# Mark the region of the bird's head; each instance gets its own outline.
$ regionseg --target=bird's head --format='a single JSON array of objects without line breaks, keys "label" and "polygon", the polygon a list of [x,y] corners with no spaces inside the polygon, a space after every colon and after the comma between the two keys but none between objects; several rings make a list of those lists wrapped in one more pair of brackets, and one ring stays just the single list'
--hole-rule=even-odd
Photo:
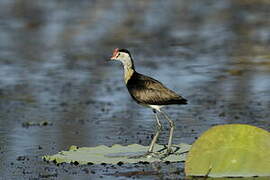
[{"label": "bird's head", "polygon": [[131,56],[130,52],[126,49],[120,49],[116,48],[113,52],[113,54],[111,58],[110,59],[110,60],[114,60],[122,62],[123,65],[125,66],[134,68],[133,65],[132,57]]},{"label": "bird's head", "polygon": [[109,59],[111,60],[115,60],[122,61],[124,59],[131,59],[131,57],[130,52],[126,49],[122,49],[116,48],[113,52],[113,54],[111,58]]}]

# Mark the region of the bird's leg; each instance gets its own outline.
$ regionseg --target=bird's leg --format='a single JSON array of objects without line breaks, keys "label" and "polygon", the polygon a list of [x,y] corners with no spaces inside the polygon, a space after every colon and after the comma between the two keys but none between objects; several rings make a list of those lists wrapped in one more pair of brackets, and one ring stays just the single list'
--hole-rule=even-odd
[{"label": "bird's leg", "polygon": [[154,144],[155,145],[159,135],[162,130],[162,126],[159,120],[157,112],[154,109],[153,111],[155,115],[155,117],[157,124],[157,130],[155,135],[152,140],[147,152],[141,155],[130,156],[129,158],[135,158],[150,157],[155,157],[159,158],[159,152],[153,152],[154,148]]},{"label": "bird's leg", "polygon": [[148,153],[152,153],[154,148],[154,144],[155,145],[159,135],[162,130],[162,126],[158,118],[158,115],[156,111],[154,109],[153,112],[154,112],[157,124],[157,130],[155,135],[152,140],[148,150]]},{"label": "bird's leg", "polygon": [[170,130],[168,143],[167,150],[167,154],[169,154],[173,152],[172,147],[172,142],[173,134],[175,126],[174,123],[168,116],[165,112],[161,111],[160,111],[165,118],[167,121],[168,119],[168,121],[170,125]]}]

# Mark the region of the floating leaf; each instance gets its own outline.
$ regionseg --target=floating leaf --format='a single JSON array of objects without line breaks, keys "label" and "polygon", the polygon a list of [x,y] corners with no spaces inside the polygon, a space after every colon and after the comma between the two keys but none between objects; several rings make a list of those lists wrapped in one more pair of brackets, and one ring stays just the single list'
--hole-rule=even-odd
[{"label": "floating leaf", "polygon": [[254,126],[237,124],[233,124],[231,125],[222,125],[213,127],[207,131],[193,144],[186,161],[185,166],[185,172],[187,176],[198,176],[221,177],[240,177],[263,176],[270,176],[270,133]]},{"label": "floating leaf", "polygon": [[232,177],[234,178],[230,177],[216,178],[207,177],[209,178],[203,177],[191,177],[184,179],[187,180],[269,180],[269,177]]},{"label": "floating leaf", "polygon": [[[136,144],[125,146],[120,145],[116,144],[111,147],[105,146],[103,145],[95,147],[83,147],[79,148],[76,146],[71,146],[68,151],[62,151],[56,154],[51,156],[47,155],[42,158],[47,161],[52,161],[58,163],[62,163],[64,162],[69,163],[86,164],[90,163],[97,164],[105,163],[110,164],[116,164],[120,162],[127,163],[136,163],[141,161],[148,162],[159,161],[159,159],[151,157],[151,158],[144,157],[140,158],[129,158],[133,156],[142,154],[146,152],[149,146],[144,146]],[[178,149],[176,153],[165,158],[164,161],[172,161],[170,162],[184,161],[186,157],[186,153],[187,153],[191,146],[187,144],[181,144],[177,145],[173,145]],[[156,145],[155,148],[156,151],[165,148],[161,145]]]}]

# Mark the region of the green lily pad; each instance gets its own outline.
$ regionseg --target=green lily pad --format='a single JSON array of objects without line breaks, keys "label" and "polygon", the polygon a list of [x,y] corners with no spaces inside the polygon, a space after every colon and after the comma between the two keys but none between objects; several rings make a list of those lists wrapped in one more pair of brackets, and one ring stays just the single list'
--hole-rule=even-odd
[{"label": "green lily pad", "polygon": [[209,178],[205,177],[192,177],[188,178],[185,178],[185,180],[269,180],[269,177],[232,177],[234,178],[230,177],[216,178],[207,177]]},{"label": "green lily pad", "polygon": [[[95,147],[82,147],[80,148],[76,146],[71,146],[68,151],[62,151],[54,155],[48,155],[41,157],[47,161],[52,161],[56,163],[69,163],[86,164],[90,163],[97,164],[105,163],[110,164],[116,164],[120,162],[126,163],[149,162],[160,161],[160,158],[149,157],[131,158],[131,157],[142,154],[146,152],[149,146],[144,146],[136,144],[125,146],[119,145],[117,144],[110,147],[102,145]],[[191,147],[191,145],[185,144],[181,144],[177,145],[174,145],[174,147],[177,147],[177,152],[161,160],[166,161],[176,162],[181,161],[185,161],[186,157],[186,154]],[[155,151],[164,149],[164,146],[156,144],[155,147]]]},{"label": "green lily pad", "polygon": [[241,177],[264,176],[270,176],[270,133],[254,126],[239,124],[232,124],[230,125],[222,125],[213,127],[207,131],[193,144],[186,161],[185,166],[185,172],[187,176],[197,176],[220,177]]}]

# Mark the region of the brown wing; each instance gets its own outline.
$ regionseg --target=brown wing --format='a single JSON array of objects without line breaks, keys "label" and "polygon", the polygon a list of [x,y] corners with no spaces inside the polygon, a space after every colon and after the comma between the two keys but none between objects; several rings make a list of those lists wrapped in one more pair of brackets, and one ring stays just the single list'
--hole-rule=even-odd
[{"label": "brown wing", "polygon": [[158,105],[179,104],[187,104],[187,101],[179,95],[167,88],[160,82],[152,78],[136,73],[131,78],[127,83],[127,87],[130,93],[134,100],[135,100],[139,103],[143,104]]}]

